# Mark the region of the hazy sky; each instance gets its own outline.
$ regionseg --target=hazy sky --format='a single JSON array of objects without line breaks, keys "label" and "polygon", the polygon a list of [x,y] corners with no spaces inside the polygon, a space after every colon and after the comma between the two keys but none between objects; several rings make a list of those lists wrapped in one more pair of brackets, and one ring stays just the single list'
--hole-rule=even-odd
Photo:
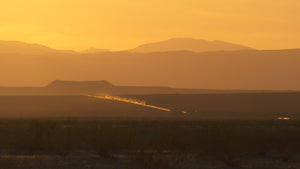
[{"label": "hazy sky", "polygon": [[220,40],[247,45],[259,49],[300,48],[300,0],[264,0],[25,0],[0,0],[0,39],[5,40],[16,40],[43,44],[54,48],[63,49],[72,49],[79,50],[90,47],[107,48],[115,50],[121,50],[135,47],[140,44],[155,41],[163,40],[175,37],[190,37],[211,40]]}]

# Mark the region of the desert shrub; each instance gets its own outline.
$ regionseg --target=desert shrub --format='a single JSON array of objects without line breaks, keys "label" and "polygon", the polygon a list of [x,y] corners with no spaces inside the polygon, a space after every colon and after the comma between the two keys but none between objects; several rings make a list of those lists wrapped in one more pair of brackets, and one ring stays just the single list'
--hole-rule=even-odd
[{"label": "desert shrub", "polygon": [[55,130],[52,136],[49,140],[51,151],[52,152],[62,157],[66,157],[69,154],[75,149],[77,142],[77,141],[75,137],[73,137],[73,132],[75,132],[74,130],[67,128],[59,128]]},{"label": "desert shrub", "polygon": [[273,130],[273,141],[271,142],[274,150],[275,152],[279,153],[282,160],[286,161],[293,160],[298,153],[300,153],[300,147],[299,149],[300,143],[300,138],[299,133],[300,135],[300,129],[298,128],[292,128],[288,127],[290,128],[276,128],[274,132]]},{"label": "desert shrub", "polygon": [[50,122],[41,122],[33,121],[26,124],[21,124],[17,126],[14,127],[13,135],[10,136],[11,144],[11,148],[16,151],[30,153],[40,153],[49,152],[51,143],[49,141],[56,127],[56,123]]},{"label": "desert shrub", "polygon": [[138,151],[129,155],[129,156],[131,162],[131,166],[132,168],[141,169],[180,169],[184,166],[183,165],[184,158],[182,158],[183,156],[179,153],[174,153],[176,152],[170,153],[162,153],[147,151],[149,152],[142,151]]},{"label": "desert shrub", "polygon": [[46,153],[56,154],[62,157],[64,157],[74,151],[89,151],[95,153],[104,158],[110,158],[119,153],[128,155],[131,162],[137,167],[139,166],[149,168],[170,167],[168,163],[179,163],[181,158],[193,154],[198,154],[199,158],[213,161],[218,160],[229,166],[237,166],[240,158],[250,158],[257,155],[278,155],[284,160],[294,160],[300,152],[300,134],[299,122],[294,121],[283,123],[264,121],[229,121],[225,122],[209,121],[119,121],[115,120],[99,121],[71,121],[21,120],[11,121],[7,121],[0,121],[0,149],[5,152],[22,154],[27,153],[35,154]]},{"label": "desert shrub", "polygon": [[121,143],[122,139],[120,139],[120,133],[116,130],[113,128],[98,127],[94,127],[89,130],[88,139],[87,137],[87,142],[89,146],[89,149],[97,154],[101,157],[104,158],[108,158],[112,157],[112,154],[114,151],[119,149],[119,144],[117,143]]},{"label": "desert shrub", "polygon": [[202,157],[204,157],[213,160],[217,160],[221,161],[227,165],[230,166],[236,166],[236,163],[234,162],[235,158],[239,157],[243,155],[247,152],[247,142],[246,140],[248,139],[247,134],[246,132],[239,129],[235,129],[230,127],[219,126],[215,126],[217,127],[209,127],[201,131],[199,135],[198,136],[198,142],[199,146],[197,146],[198,150]]}]

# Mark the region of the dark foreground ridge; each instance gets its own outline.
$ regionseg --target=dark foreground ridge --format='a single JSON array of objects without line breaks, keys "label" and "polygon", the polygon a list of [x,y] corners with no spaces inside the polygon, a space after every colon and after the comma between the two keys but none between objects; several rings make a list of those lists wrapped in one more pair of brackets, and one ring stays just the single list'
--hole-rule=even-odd
[{"label": "dark foreground ridge", "polygon": [[2,120],[0,127],[1,147],[1,168],[26,169],[30,168],[39,169],[63,169],[67,168],[80,169],[185,169],[298,169],[300,165],[300,130],[298,122],[279,123],[275,121],[229,121],[225,122],[219,121],[138,121],[49,121],[14,120]]}]

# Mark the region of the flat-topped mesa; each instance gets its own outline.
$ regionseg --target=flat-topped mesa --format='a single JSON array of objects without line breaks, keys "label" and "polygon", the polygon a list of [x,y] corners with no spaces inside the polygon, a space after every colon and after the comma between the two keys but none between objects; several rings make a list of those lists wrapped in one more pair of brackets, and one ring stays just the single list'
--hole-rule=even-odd
[{"label": "flat-topped mesa", "polygon": [[111,88],[115,86],[113,85],[107,81],[104,80],[100,81],[70,81],[56,80],[50,83],[50,84],[45,87],[47,88],[64,89],[77,89],[98,88]]}]

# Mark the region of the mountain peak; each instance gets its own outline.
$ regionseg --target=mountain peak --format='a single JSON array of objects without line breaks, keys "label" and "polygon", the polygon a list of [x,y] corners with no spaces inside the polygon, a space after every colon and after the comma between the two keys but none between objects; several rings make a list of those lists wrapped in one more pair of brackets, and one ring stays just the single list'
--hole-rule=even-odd
[{"label": "mountain peak", "polygon": [[198,52],[219,51],[226,51],[247,50],[253,50],[252,48],[241,45],[220,41],[209,41],[200,39],[188,38],[175,38],[171,39],[168,39],[168,40],[151,43],[146,44],[138,46],[137,48],[130,50],[131,52],[142,53],[157,52],[178,51],[189,51]]}]

